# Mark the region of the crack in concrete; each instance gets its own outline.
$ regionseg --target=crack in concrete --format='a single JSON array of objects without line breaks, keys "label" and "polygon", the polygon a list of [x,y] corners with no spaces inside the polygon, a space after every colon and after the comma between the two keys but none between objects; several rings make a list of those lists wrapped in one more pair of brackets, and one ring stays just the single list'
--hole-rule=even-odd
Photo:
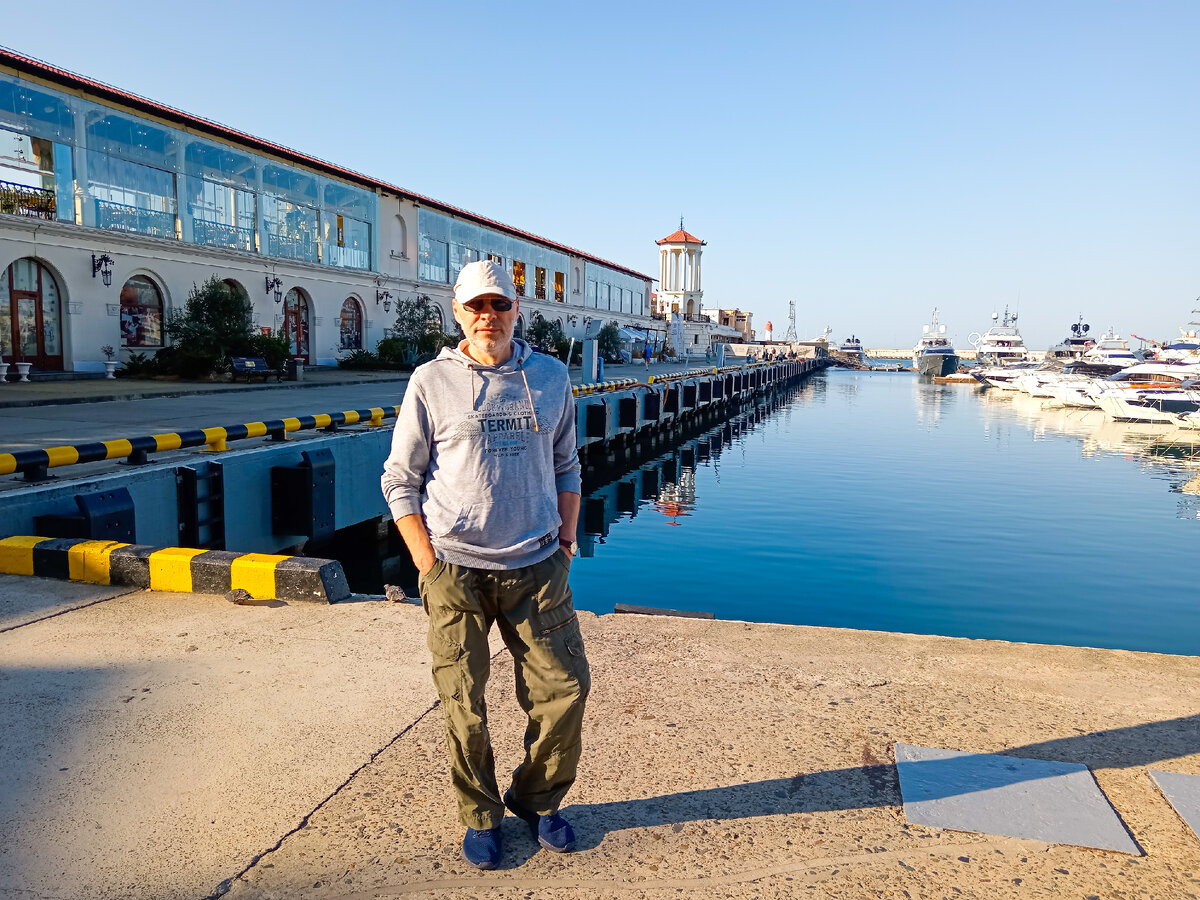
[{"label": "crack in concrete", "polygon": [[66,614],[84,609],[141,591],[141,588],[133,588],[110,596],[95,600],[31,620],[6,627],[0,628],[0,634],[5,633],[55,618]]},{"label": "crack in concrete", "polygon": [[356,778],[358,774],[375,762],[376,759],[422,722],[425,717],[440,706],[440,700],[434,703],[384,745],[377,750],[361,765],[355,769],[328,795],[303,817],[295,827],[283,834],[275,844],[256,856],[239,872],[218,884],[216,888],[202,900],[217,900],[229,892],[234,884],[269,855],[280,849],[286,840],[306,827],[312,817],[330,802]]}]

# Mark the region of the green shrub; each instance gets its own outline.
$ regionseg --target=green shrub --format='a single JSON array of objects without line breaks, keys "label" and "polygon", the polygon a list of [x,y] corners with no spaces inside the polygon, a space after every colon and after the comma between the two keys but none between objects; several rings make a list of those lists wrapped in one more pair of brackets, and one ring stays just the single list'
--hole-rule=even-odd
[{"label": "green shrub", "polygon": [[548,320],[535,314],[534,318],[526,330],[526,341],[546,352],[552,352],[558,341],[564,338],[563,330],[557,320]]},{"label": "green shrub", "polygon": [[396,363],[402,363],[404,360],[405,342],[399,338],[394,336],[384,338],[377,343],[375,352],[381,362]]},{"label": "green shrub", "polygon": [[189,378],[203,377],[229,368],[231,356],[260,355],[250,352],[252,332],[251,322],[252,306],[248,297],[236,291],[214,274],[200,286],[194,284],[183,309],[171,315],[164,330],[175,344],[158,352],[155,365],[161,372]]},{"label": "green shrub", "polygon": [[352,352],[338,361],[339,368],[352,369],[377,369],[382,367],[380,358],[376,354],[369,351],[360,349]]},{"label": "green shrub", "polygon": [[599,353],[606,358],[618,354],[620,347],[620,333],[618,323],[614,320],[605,324],[600,330],[597,335]]},{"label": "green shrub", "polygon": [[156,359],[145,353],[131,352],[120,368],[116,372],[117,377],[128,378],[148,377],[157,373]]},{"label": "green shrub", "polygon": [[249,339],[249,348],[245,355],[255,357],[263,357],[270,368],[283,369],[291,354],[291,345],[287,337],[280,332],[273,332],[268,334],[260,333],[251,335]]}]

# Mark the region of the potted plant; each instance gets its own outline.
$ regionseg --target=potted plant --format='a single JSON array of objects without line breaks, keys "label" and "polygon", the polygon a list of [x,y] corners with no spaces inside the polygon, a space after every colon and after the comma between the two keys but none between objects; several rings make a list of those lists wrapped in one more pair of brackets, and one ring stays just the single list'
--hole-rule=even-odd
[{"label": "potted plant", "polygon": [[112,345],[105,345],[100,348],[106,358],[105,365],[106,379],[115,379],[115,370],[119,364],[115,357],[115,351]]},{"label": "potted plant", "polygon": [[13,351],[14,364],[19,376],[18,382],[29,382],[28,376],[32,363],[23,360],[22,347],[28,343],[33,329],[32,324],[26,322],[21,325],[18,344],[14,346]]}]

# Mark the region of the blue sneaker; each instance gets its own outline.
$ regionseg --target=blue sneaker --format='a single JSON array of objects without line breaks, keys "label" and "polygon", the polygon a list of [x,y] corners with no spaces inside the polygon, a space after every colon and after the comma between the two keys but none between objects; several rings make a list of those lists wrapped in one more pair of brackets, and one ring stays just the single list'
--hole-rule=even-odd
[{"label": "blue sneaker", "polygon": [[571,825],[558,813],[542,816],[528,810],[518,804],[510,789],[505,794],[503,800],[506,807],[530,826],[531,834],[542,847],[553,852],[564,853],[573,851],[576,846],[576,839]]},{"label": "blue sneaker", "polygon": [[498,827],[490,829],[478,830],[468,827],[462,843],[462,856],[471,865],[482,870],[489,870],[497,867],[501,859],[501,829]]}]

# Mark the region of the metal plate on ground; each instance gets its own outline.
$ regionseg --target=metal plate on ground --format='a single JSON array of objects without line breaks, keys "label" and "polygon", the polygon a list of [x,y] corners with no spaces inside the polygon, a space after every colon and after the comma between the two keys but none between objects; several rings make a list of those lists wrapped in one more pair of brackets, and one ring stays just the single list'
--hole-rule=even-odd
[{"label": "metal plate on ground", "polygon": [[905,815],[909,822],[954,830],[1010,836],[1142,855],[1140,850],[1085,765],[1003,756],[895,743],[895,752]]},{"label": "metal plate on ground", "polygon": [[1200,776],[1154,770],[1148,772],[1168,801],[1196,836],[1200,838]]}]

